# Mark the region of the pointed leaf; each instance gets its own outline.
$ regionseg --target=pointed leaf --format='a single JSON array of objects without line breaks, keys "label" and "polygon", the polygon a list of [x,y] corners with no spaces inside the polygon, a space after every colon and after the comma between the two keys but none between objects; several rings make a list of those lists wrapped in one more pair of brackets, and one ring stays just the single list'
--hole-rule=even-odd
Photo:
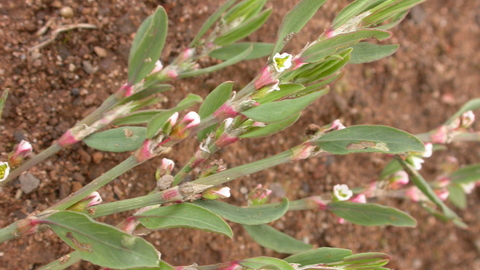
[{"label": "pointed leaf", "polygon": [[250,225],[257,225],[271,222],[281,217],[287,212],[289,203],[285,197],[281,204],[269,204],[260,206],[246,207],[239,207],[218,201],[214,200],[197,200],[192,204],[202,207],[226,219],[236,223]]},{"label": "pointed leaf", "polygon": [[269,136],[279,132],[291,126],[292,125],[300,118],[301,114],[297,113],[283,121],[275,123],[269,124],[267,126],[263,127],[256,127],[239,136],[239,138],[259,138]]},{"label": "pointed leaf", "polygon": [[153,117],[163,112],[165,112],[165,110],[147,110],[143,111],[138,111],[130,114],[124,117],[115,119],[112,124],[119,125],[132,125],[145,124],[149,122]]},{"label": "pointed leaf", "polygon": [[175,268],[169,264],[164,261],[161,261],[157,267],[144,267],[128,269],[131,270],[175,270]]},{"label": "pointed leaf", "polygon": [[336,29],[341,26],[354,17],[358,15],[364,11],[366,7],[367,7],[372,3],[376,1],[377,0],[356,0],[343,9],[336,17],[332,23],[331,29]]},{"label": "pointed leaf", "polygon": [[244,267],[248,269],[264,269],[285,270],[295,270],[295,268],[286,262],[280,259],[268,257],[254,257],[256,258],[251,258],[240,261],[238,263]]},{"label": "pointed leaf", "polygon": [[319,248],[312,250],[306,251],[290,256],[285,259],[286,262],[299,264],[303,266],[305,265],[322,264],[340,262],[346,257],[352,255],[351,250],[336,248],[321,247],[323,248]]},{"label": "pointed leaf", "polygon": [[379,40],[383,40],[389,38],[391,35],[391,33],[385,31],[368,29],[366,30],[357,30],[359,31],[339,35],[328,39],[318,43],[310,47],[302,54],[302,58],[305,62],[309,62],[311,63],[320,61],[331,55],[335,53],[340,49],[348,48],[356,44],[360,41],[367,38],[372,38],[374,37]]},{"label": "pointed leaf", "polygon": [[396,14],[401,13],[425,1],[426,0],[402,0],[404,1],[399,1],[396,3],[374,13],[363,20],[364,25],[377,24],[379,24],[392,16]]},{"label": "pointed leaf", "polygon": [[260,105],[243,112],[241,113],[246,116],[256,121],[266,123],[273,123],[283,121],[286,117],[291,117],[304,109],[319,97],[324,94],[320,92],[316,92],[299,98],[279,101]]},{"label": "pointed leaf", "polygon": [[159,93],[173,89],[173,86],[168,84],[157,84],[159,85],[154,85],[138,92],[129,97],[122,99],[121,103],[119,104],[124,104],[131,101],[135,101],[143,99],[148,97],[154,94]]},{"label": "pointed leaf", "polygon": [[391,55],[396,52],[400,45],[379,45],[373,44],[366,42],[361,42],[352,46],[353,50],[351,54],[350,63],[355,64],[366,63],[376,61]]},{"label": "pointed leaf", "polygon": [[331,132],[324,135],[315,141],[316,145],[328,152],[334,154],[345,154],[359,152],[380,152],[393,154],[413,151],[416,152],[424,152],[424,144],[414,136],[403,131],[389,127],[383,126],[353,126],[347,128]]},{"label": "pointed leaf", "polygon": [[416,227],[416,220],[406,213],[394,208],[368,203],[340,202],[332,202],[327,205],[327,209],[331,211],[336,215],[352,223],[365,226],[373,226],[388,225],[399,226]]},{"label": "pointed leaf", "polygon": [[448,125],[452,123],[455,119],[459,117],[464,113],[468,111],[472,110],[472,111],[477,109],[480,108],[480,98],[476,98],[478,99],[473,99],[469,101],[458,111],[451,117],[445,122],[445,125]]},{"label": "pointed leaf", "polygon": [[277,37],[277,41],[271,55],[271,59],[276,53],[280,52],[287,42],[291,39],[293,35],[299,32],[314,15],[317,11],[327,0],[302,0],[295,5],[292,10],[287,13],[283,19],[281,27],[279,29]]},{"label": "pointed leaf", "polygon": [[476,165],[472,165],[461,168],[454,172],[450,175],[451,181],[458,184],[467,184],[479,181],[480,179],[480,164],[474,164]]},{"label": "pointed leaf", "polygon": [[83,142],[92,148],[103,151],[114,152],[122,152],[131,151],[135,150],[141,146],[143,142],[146,138],[146,128],[142,127],[121,127],[100,132],[92,134],[83,140]]},{"label": "pointed leaf", "polygon": [[213,232],[225,235],[229,237],[233,237],[233,232],[226,222],[217,215],[204,208],[191,204],[183,203],[182,204],[172,205],[149,210],[139,215],[134,216],[141,224],[150,229],[163,229],[181,227],[191,228],[196,229]]},{"label": "pointed leaf", "polygon": [[95,264],[105,267],[117,269],[125,269],[137,267],[156,267],[159,263],[159,256],[154,247],[142,238],[133,236],[122,231],[112,226],[97,222],[85,215],[80,213],[67,211],[61,211],[39,220],[41,223],[49,225],[56,234],[66,243],[80,253],[81,258]]},{"label": "pointed leaf", "polygon": [[128,80],[129,84],[133,85],[139,82],[152,71],[161,54],[166,38],[168,26],[168,19],[165,10],[160,5],[156,11],[145,20],[139,28],[134,39],[130,52],[128,66]]},{"label": "pointed leaf", "polygon": [[254,98],[258,103],[263,104],[275,101],[301,90],[305,88],[305,86],[301,84],[293,83],[288,83],[284,84],[280,84],[279,86],[280,90],[276,91],[273,91],[269,93],[263,97],[259,98]]},{"label": "pointed leaf", "polygon": [[448,199],[452,204],[461,209],[466,209],[467,205],[467,199],[465,193],[465,192],[461,186],[457,184],[452,184],[448,186],[449,196],[448,194]]},{"label": "pointed leaf", "polygon": [[248,55],[243,59],[246,60],[255,59],[263,57],[269,55],[272,50],[274,45],[269,43],[245,42],[243,43],[235,43],[224,46],[211,52],[209,55],[211,57],[223,60],[227,60],[243,52],[252,46],[252,50],[249,55]]},{"label": "pointed leaf", "polygon": [[260,225],[242,225],[248,233],[256,242],[262,246],[273,250],[277,252],[284,253],[296,253],[311,249],[313,246],[304,243],[275,229],[267,225],[264,224]]}]

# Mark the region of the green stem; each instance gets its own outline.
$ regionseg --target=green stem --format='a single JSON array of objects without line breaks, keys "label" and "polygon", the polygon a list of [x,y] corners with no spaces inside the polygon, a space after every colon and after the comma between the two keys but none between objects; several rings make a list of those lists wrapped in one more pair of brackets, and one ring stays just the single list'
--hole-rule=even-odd
[{"label": "green stem", "polygon": [[104,113],[108,111],[117,105],[120,101],[115,98],[115,95],[112,95],[106,99],[101,105],[101,106],[91,113],[81,121],[80,120],[80,124],[84,124],[88,126],[89,126],[98,120],[102,117]]},{"label": "green stem", "polygon": [[131,156],[124,161],[105,173],[82,188],[49,208],[49,210],[64,210],[73,205],[79,201],[110,182],[122,174],[136,166],[140,164],[134,156]]},{"label": "green stem", "polygon": [[75,251],[68,254],[38,269],[41,270],[61,270],[66,268],[72,265],[81,260],[80,254],[78,251]]},{"label": "green stem", "polygon": [[49,147],[24,163],[19,167],[12,171],[9,175],[4,181],[0,182],[0,186],[3,186],[17,177],[22,173],[31,168],[40,162],[46,159],[52,155],[56,153],[62,149],[62,147],[56,143],[54,143]]}]

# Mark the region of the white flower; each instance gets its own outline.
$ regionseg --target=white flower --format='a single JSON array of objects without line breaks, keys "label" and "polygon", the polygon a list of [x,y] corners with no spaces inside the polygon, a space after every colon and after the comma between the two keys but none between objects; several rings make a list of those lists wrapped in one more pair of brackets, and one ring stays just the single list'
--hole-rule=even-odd
[{"label": "white flower", "polygon": [[223,198],[228,198],[232,195],[230,193],[230,188],[228,187],[222,187],[222,188],[214,192],[214,194],[216,194]]},{"label": "white flower", "polygon": [[273,63],[275,68],[277,72],[282,72],[291,67],[292,65],[292,55],[291,55],[287,53],[281,53],[283,54],[276,53],[273,58]]},{"label": "white flower", "polygon": [[8,177],[10,170],[10,168],[7,162],[0,162],[0,182],[4,180]]},{"label": "white flower", "polygon": [[473,190],[475,188],[475,184],[473,181],[472,183],[462,184],[460,184],[461,188],[463,189],[466,194],[470,194]]},{"label": "white flower", "polygon": [[425,146],[425,152],[423,152],[422,157],[428,158],[431,157],[432,153],[433,153],[432,148],[433,150],[433,145],[430,143],[426,143]]},{"label": "white flower", "polygon": [[339,185],[335,185],[333,190],[334,192],[334,198],[335,198],[339,201],[344,201],[348,200],[352,197],[353,193],[348,187],[348,186],[344,184],[341,185],[337,184]]},{"label": "white flower", "polygon": [[416,170],[420,170],[422,167],[422,163],[423,165],[424,161],[423,159],[419,157],[411,156],[410,158],[409,156],[410,163],[415,169]]},{"label": "white flower", "polygon": [[472,111],[468,111],[464,113],[463,113],[461,117],[461,126],[464,128],[468,128],[472,125],[475,120],[475,116],[473,112]]}]

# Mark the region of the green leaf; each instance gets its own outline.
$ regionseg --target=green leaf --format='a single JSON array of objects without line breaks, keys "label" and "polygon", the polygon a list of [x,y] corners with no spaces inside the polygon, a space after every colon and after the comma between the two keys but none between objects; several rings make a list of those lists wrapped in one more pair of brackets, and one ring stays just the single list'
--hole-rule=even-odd
[{"label": "green leaf", "polygon": [[317,11],[327,0],[302,0],[295,5],[292,10],[287,13],[283,19],[282,24],[279,29],[277,37],[277,41],[272,52],[271,59],[276,53],[280,52],[287,42],[291,39],[293,35],[299,32],[313,16]]},{"label": "green leaf", "polygon": [[357,44],[352,46],[353,50],[351,54],[350,63],[355,64],[366,63],[376,61],[383,58],[391,55],[396,52],[400,45],[378,45],[365,42],[361,42]]},{"label": "green leaf", "polygon": [[480,180],[480,164],[475,164],[473,165],[467,166],[457,170],[450,175],[451,181],[458,184],[468,184],[474,182],[476,182]]},{"label": "green leaf", "polygon": [[336,29],[341,26],[354,17],[358,15],[363,12],[364,12],[365,8],[372,3],[376,1],[377,0],[356,0],[343,9],[336,17],[332,23],[331,29]]},{"label": "green leaf", "polygon": [[197,200],[192,204],[202,207],[226,219],[236,223],[250,225],[257,225],[271,222],[281,217],[287,212],[289,204],[288,200],[285,197],[282,203],[248,207],[239,207],[215,200]]},{"label": "green leaf", "polygon": [[197,76],[213,72],[234,64],[241,61],[242,60],[250,54],[252,50],[252,47],[249,47],[248,49],[234,57],[229,59],[228,60],[216,65],[201,69],[197,70],[190,71],[179,74],[179,78],[183,78]]},{"label": "green leaf", "polygon": [[134,216],[141,224],[150,229],[162,229],[182,227],[197,229],[222,234],[231,238],[233,236],[233,232],[226,222],[217,215],[204,208],[192,204],[184,203],[180,204],[160,207],[149,210],[139,215]]},{"label": "green leaf", "polygon": [[103,267],[118,269],[125,269],[137,267],[156,267],[159,263],[159,256],[153,246],[142,238],[133,236],[122,231],[112,226],[97,222],[93,220],[84,214],[68,211],[60,211],[47,217],[39,219],[41,223],[49,225],[56,234],[66,243],[80,253],[82,259]]},{"label": "green leaf", "polygon": [[146,138],[146,128],[142,127],[121,127],[92,134],[83,140],[83,142],[92,148],[103,151],[114,152],[122,152],[131,151],[135,150],[141,146],[143,142]]},{"label": "green leaf", "polygon": [[268,257],[254,257],[256,258],[251,258],[240,261],[238,263],[244,267],[248,269],[264,269],[285,270],[295,270],[295,268],[286,262],[280,259]]},{"label": "green leaf", "polygon": [[316,92],[299,98],[279,101],[260,105],[243,112],[242,114],[256,121],[266,123],[273,123],[282,121],[298,113],[304,109],[319,97],[324,94],[321,92]]},{"label": "green leaf", "polygon": [[312,250],[306,251],[290,256],[285,259],[286,262],[299,264],[303,266],[306,265],[333,263],[342,261],[344,257],[352,255],[351,251],[346,249],[334,248],[323,247]]},{"label": "green leaf", "polygon": [[473,99],[469,101],[458,111],[451,117],[445,122],[445,125],[449,125],[450,124],[464,113],[468,111],[472,110],[472,111],[477,109],[480,108],[480,98],[476,98],[478,99]]},{"label": "green leaf", "polygon": [[160,261],[159,265],[156,267],[146,267],[134,268],[128,270],[175,270],[175,268],[169,264],[163,261]]},{"label": "green leaf", "polygon": [[[223,83],[218,86],[206,97],[199,110],[199,115],[202,120],[214,113],[223,104],[231,97],[234,83],[229,81]],[[198,140],[200,141],[206,138],[207,134],[213,130],[214,126],[206,128],[201,131],[197,134]]]},{"label": "green leaf", "polygon": [[5,89],[2,93],[0,97],[0,118],[1,118],[3,111],[4,106],[6,101],[8,97],[8,94],[10,89],[6,88],[8,89]]},{"label": "green leaf", "polygon": [[284,97],[299,91],[305,88],[302,84],[292,83],[287,83],[285,84],[280,84],[279,86],[280,90],[276,91],[273,91],[269,93],[263,97],[259,98],[254,98],[258,103],[263,104],[275,101],[280,99]]},{"label": "green leaf", "polygon": [[229,7],[233,5],[236,1],[237,0],[228,0],[217,9],[205,22],[200,29],[195,37],[192,41],[189,46],[191,47],[195,47],[199,45],[198,42],[203,36],[213,25]]},{"label": "green leaf", "polygon": [[311,249],[314,246],[306,244],[279,231],[278,231],[270,226],[263,224],[259,225],[242,225],[248,233],[256,242],[262,246],[273,250],[280,253],[296,253]]},{"label": "green leaf", "polygon": [[371,15],[367,17],[363,20],[364,25],[379,24],[392,16],[397,15],[395,14],[401,13],[419,4],[420,3],[426,1],[424,0],[404,0],[402,1],[398,1],[394,4],[387,7],[379,11],[375,12]]},{"label": "green leaf", "polygon": [[223,17],[225,24],[230,24],[235,22],[247,20],[253,17],[259,13],[262,9],[266,3],[266,0],[243,0],[228,11]]},{"label": "green leaf", "polygon": [[239,138],[257,138],[269,136],[281,131],[287,128],[292,125],[300,118],[301,114],[297,113],[283,121],[275,123],[269,124],[267,126],[263,127],[256,127],[239,136]]},{"label": "green leaf", "polygon": [[452,204],[461,209],[466,209],[467,205],[467,200],[465,192],[461,186],[457,184],[452,184],[448,186],[449,196],[448,194],[448,199]]},{"label": "green leaf", "polygon": [[270,43],[246,42],[242,43],[235,43],[224,46],[211,52],[209,55],[211,57],[223,60],[227,60],[243,52],[252,46],[252,50],[249,55],[248,55],[243,59],[246,60],[255,59],[263,57],[269,55],[272,50],[274,45]]},{"label": "green leaf", "polygon": [[264,24],[270,15],[272,10],[270,8],[259,13],[255,16],[243,22],[239,25],[229,30],[225,33],[218,37],[212,42],[217,45],[222,46],[230,44],[249,35],[255,31]]},{"label": "green leaf", "polygon": [[168,84],[157,84],[159,85],[154,85],[138,92],[129,97],[125,98],[121,100],[120,104],[124,104],[131,101],[135,101],[143,99],[148,97],[154,94],[159,93],[173,89],[173,86]]},{"label": "green leaf", "polygon": [[414,136],[403,131],[394,128],[383,126],[364,126],[358,125],[331,132],[324,135],[315,141],[316,145],[328,152],[334,154],[344,154],[360,152],[379,152],[392,154],[408,152],[412,151],[417,152],[421,152],[425,151],[423,143]]},{"label": "green leaf", "polygon": [[147,138],[151,138],[157,135],[160,131],[163,126],[166,122],[175,112],[179,112],[196,104],[204,100],[199,96],[194,94],[189,94],[186,98],[179,102],[176,107],[162,112],[151,118],[147,125],[146,136]]},{"label": "green leaf", "polygon": [[331,211],[336,215],[352,223],[365,226],[371,226],[390,225],[397,226],[416,227],[416,220],[406,213],[394,208],[384,206],[370,203],[339,202],[332,202],[327,205],[327,209]]},{"label": "green leaf", "polygon": [[385,179],[389,176],[403,169],[402,165],[395,159],[392,159],[383,169],[381,173],[379,178],[381,179]]},{"label": "green leaf", "polygon": [[148,123],[153,117],[163,112],[165,112],[165,110],[146,110],[142,111],[138,111],[130,114],[124,117],[115,119],[112,124],[119,125],[135,125]]},{"label": "green leaf", "polygon": [[134,39],[130,52],[128,64],[128,80],[129,84],[133,85],[139,82],[152,71],[161,54],[166,38],[168,26],[168,19],[165,10],[160,5],[156,11],[145,20],[139,28]]},{"label": "green leaf", "polygon": [[427,182],[413,167],[403,160],[399,158],[396,158],[410,175],[410,179],[426,196],[442,210],[446,217],[452,220],[460,220],[456,213],[446,206],[442,200],[438,197],[430,186]]},{"label": "green leaf", "polygon": [[426,204],[420,204],[427,212],[435,217],[440,220],[445,222],[450,221],[452,221],[454,225],[458,226],[460,228],[464,229],[469,228],[467,227],[469,226],[459,219],[455,219],[453,220],[445,215],[444,213],[440,212],[435,209],[431,208]]},{"label": "green leaf", "polygon": [[389,38],[391,35],[391,33],[385,31],[368,29],[366,30],[357,30],[359,31],[343,34],[341,34],[318,43],[310,47],[302,54],[302,58],[306,62],[318,62],[335,53],[340,49],[348,48],[354,45],[360,41],[367,38],[371,38],[375,37],[379,40],[383,40]]},{"label": "green leaf", "polygon": [[364,263],[370,263],[379,261],[383,261],[382,262],[386,260],[388,262],[391,258],[390,256],[384,253],[374,252],[366,252],[368,253],[363,253],[351,255],[344,258],[343,261],[346,262],[355,264]]}]

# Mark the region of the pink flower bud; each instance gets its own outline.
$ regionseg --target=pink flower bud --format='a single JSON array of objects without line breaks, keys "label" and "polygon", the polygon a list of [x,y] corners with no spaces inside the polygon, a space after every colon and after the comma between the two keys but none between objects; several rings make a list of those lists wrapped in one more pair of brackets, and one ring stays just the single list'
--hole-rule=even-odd
[{"label": "pink flower bud", "polygon": [[154,68],[151,72],[151,74],[154,73],[156,73],[162,70],[163,68],[163,66],[160,60],[157,60],[156,64],[155,62],[155,66]]},{"label": "pink flower bud", "polygon": [[118,98],[123,98],[131,96],[133,93],[133,86],[127,83],[123,85],[122,85],[118,91],[116,95],[120,97]]},{"label": "pink flower bud", "polygon": [[263,187],[261,184],[258,184],[257,187],[252,190],[248,195],[249,206],[250,205],[262,205],[268,202],[268,197],[272,192],[271,190],[264,188]]},{"label": "pink flower bud", "polygon": [[367,202],[366,197],[364,194],[360,194],[356,196],[350,200],[351,202],[360,203],[365,203]]},{"label": "pink flower bud", "polygon": [[432,134],[430,136],[432,144],[433,143],[443,144],[448,142],[448,130],[447,126],[443,125],[442,125]]},{"label": "pink flower bud", "polygon": [[13,152],[9,154],[8,158],[8,162],[10,166],[14,167],[22,162],[24,159],[26,157],[32,153],[32,145],[28,142],[24,140],[23,139]]},{"label": "pink flower bud", "polygon": [[181,122],[182,123],[188,123],[186,127],[184,128],[189,129],[190,129],[195,127],[199,125],[201,121],[200,117],[196,112],[192,111],[185,116]]},{"label": "pink flower bud", "polygon": [[79,139],[73,134],[72,129],[68,129],[58,140],[57,143],[62,147],[67,147],[76,143],[79,142]]},{"label": "pink flower bud", "polygon": [[92,193],[88,196],[86,197],[81,201],[89,201],[88,205],[87,203],[87,208],[93,206],[100,204],[103,201],[100,195],[97,191],[96,191]]},{"label": "pink flower bud", "polygon": [[240,113],[237,111],[231,106],[225,103],[220,108],[216,110],[213,114],[218,120],[222,121],[225,119],[229,118],[233,118],[239,115]]},{"label": "pink flower bud", "polygon": [[297,57],[295,58],[294,58],[292,62],[293,62],[294,68],[293,66],[293,70],[295,70],[308,63],[304,62],[302,58],[298,57]]},{"label": "pink flower bud", "polygon": [[162,161],[161,169],[165,170],[167,172],[171,172],[173,169],[175,164],[174,161],[171,160],[166,158],[163,158]]},{"label": "pink flower bud", "polygon": [[331,129],[336,130],[346,129],[345,128],[345,127],[338,118],[337,120],[335,120],[332,124]]},{"label": "pink flower bud", "polygon": [[179,123],[175,125],[169,135],[171,139],[176,140],[183,139],[188,136],[191,130],[192,129],[200,124],[201,120],[199,115],[195,112],[192,111],[187,114]]},{"label": "pink flower bud", "polygon": [[395,173],[388,179],[390,183],[390,185],[389,185],[391,189],[398,189],[409,183],[409,177],[408,173],[402,170]]},{"label": "pink flower bud", "polygon": [[188,48],[186,49],[182,52],[180,61],[184,62],[185,61],[190,59],[190,58],[194,56],[195,50],[194,48]]},{"label": "pink flower bud", "polygon": [[405,193],[405,196],[411,200],[415,202],[419,202],[420,200],[421,195],[421,191],[415,186],[411,186],[413,187],[408,188]]},{"label": "pink flower bud", "polygon": [[229,198],[230,196],[230,188],[228,187],[214,187],[216,188],[211,188],[207,190],[202,193],[202,197],[204,198],[213,200],[221,198]]},{"label": "pink flower bud", "polygon": [[318,196],[313,196],[311,197],[305,198],[304,200],[309,208],[312,209],[326,210],[327,208],[327,201],[322,200],[322,198]]},{"label": "pink flower bud", "polygon": [[260,77],[254,82],[255,88],[257,90],[265,86],[278,83],[280,81],[276,78],[274,78],[268,66],[265,67],[261,69]]},{"label": "pink flower bud", "polygon": [[461,127],[466,129],[470,127],[474,122],[475,120],[475,116],[473,112],[472,111],[468,111],[464,113],[463,113],[461,117]]},{"label": "pink flower bud", "polygon": [[167,70],[166,73],[167,77],[169,77],[169,78],[174,80],[178,78],[178,72],[175,70],[169,69],[171,70]]},{"label": "pink flower bud", "polygon": [[443,201],[444,201],[448,198],[449,194],[449,193],[448,189],[444,188],[435,190],[434,191],[439,198]]}]

